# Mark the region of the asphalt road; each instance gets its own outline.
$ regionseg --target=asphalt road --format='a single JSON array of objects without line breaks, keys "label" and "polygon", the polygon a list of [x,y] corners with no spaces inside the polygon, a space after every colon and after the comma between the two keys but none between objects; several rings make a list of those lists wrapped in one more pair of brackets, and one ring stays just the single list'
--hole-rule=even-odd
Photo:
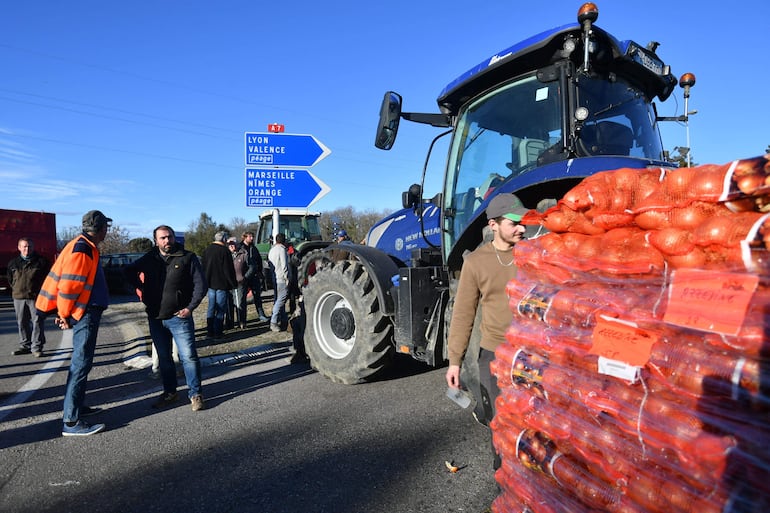
[{"label": "asphalt road", "polygon": [[[378,382],[354,386],[333,384],[304,365],[288,365],[289,338],[262,346],[261,329],[253,330],[253,349],[246,358],[221,355],[204,358],[204,388],[208,409],[193,413],[187,401],[160,413],[149,406],[160,391],[159,381],[150,378],[148,370],[125,367],[124,357],[147,343],[138,320],[124,314],[118,307],[108,310],[102,324],[94,369],[90,374],[87,404],[107,409],[88,421],[107,423],[107,431],[86,438],[61,437],[61,404],[69,356],[67,339],[50,325],[45,358],[9,355],[18,343],[13,312],[0,300],[0,510],[7,513],[38,512],[328,512],[332,513],[453,512],[481,512],[488,508],[498,493],[492,470],[488,431],[446,398],[442,369],[428,369],[404,356],[396,370]],[[451,460],[461,470],[450,474],[444,463]]]}]

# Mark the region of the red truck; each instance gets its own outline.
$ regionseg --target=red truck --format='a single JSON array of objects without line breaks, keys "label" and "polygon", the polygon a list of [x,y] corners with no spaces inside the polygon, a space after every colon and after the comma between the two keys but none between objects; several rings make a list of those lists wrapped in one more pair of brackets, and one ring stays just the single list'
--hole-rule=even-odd
[{"label": "red truck", "polygon": [[34,242],[34,250],[45,257],[52,263],[57,254],[56,219],[53,213],[0,209],[0,293],[6,294],[11,292],[7,279],[7,264],[18,255],[18,240],[22,237],[28,237]]}]

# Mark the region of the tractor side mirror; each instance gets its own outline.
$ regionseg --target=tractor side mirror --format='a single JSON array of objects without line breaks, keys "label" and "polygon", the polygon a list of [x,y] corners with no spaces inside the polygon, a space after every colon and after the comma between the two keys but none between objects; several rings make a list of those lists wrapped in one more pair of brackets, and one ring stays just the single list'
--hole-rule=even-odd
[{"label": "tractor side mirror", "polygon": [[380,110],[380,114],[375,142],[375,146],[380,149],[387,150],[391,149],[395,141],[401,116],[402,98],[399,94],[389,91],[385,93]]}]

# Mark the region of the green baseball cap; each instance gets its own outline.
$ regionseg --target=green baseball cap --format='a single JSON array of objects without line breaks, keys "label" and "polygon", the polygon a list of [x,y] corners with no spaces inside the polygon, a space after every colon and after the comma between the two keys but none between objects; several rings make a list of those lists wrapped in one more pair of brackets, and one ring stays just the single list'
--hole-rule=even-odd
[{"label": "green baseball cap", "polygon": [[494,197],[489,204],[486,211],[488,219],[494,219],[500,217],[504,217],[515,222],[520,222],[524,216],[531,210],[526,208],[518,197],[512,193],[501,193]]}]

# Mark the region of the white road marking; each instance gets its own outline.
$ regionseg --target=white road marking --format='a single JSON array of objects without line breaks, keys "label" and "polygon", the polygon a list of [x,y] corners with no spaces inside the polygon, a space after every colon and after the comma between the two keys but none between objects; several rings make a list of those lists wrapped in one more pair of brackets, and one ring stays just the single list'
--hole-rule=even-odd
[{"label": "white road marking", "polygon": [[[70,361],[66,358],[52,358],[12,396],[0,404],[0,422],[11,413],[15,407],[26,402],[28,398],[43,386],[54,375],[54,371]],[[59,351],[72,349],[72,336],[73,330],[63,330],[60,343],[57,349]]]}]

